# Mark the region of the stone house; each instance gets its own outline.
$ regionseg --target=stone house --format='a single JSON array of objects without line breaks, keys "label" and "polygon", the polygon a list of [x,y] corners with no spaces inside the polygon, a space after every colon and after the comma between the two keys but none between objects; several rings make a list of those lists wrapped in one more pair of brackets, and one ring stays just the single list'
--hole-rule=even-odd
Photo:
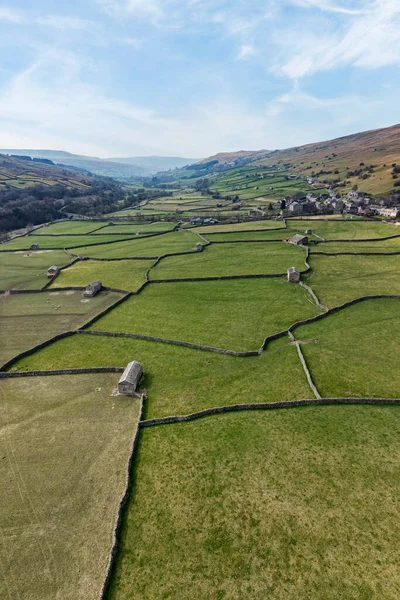
[{"label": "stone house", "polygon": [[53,265],[49,267],[47,271],[47,275],[49,278],[54,277],[58,274],[59,270],[59,269],[57,266]]},{"label": "stone house", "polygon": [[91,297],[95,296],[101,289],[102,285],[101,281],[97,280],[87,285],[83,293],[84,296]]},{"label": "stone house", "polygon": [[118,390],[120,394],[129,395],[135,394],[137,386],[141,378],[143,371],[142,364],[137,361],[133,361],[128,364],[120,378],[118,384]]},{"label": "stone house", "polygon": [[295,245],[307,245],[309,240],[307,236],[304,236],[300,234],[296,234],[287,240],[287,242],[292,244]]},{"label": "stone house", "polygon": [[294,267],[290,267],[287,271],[287,278],[288,282],[292,282],[297,283],[300,281],[300,272]]}]

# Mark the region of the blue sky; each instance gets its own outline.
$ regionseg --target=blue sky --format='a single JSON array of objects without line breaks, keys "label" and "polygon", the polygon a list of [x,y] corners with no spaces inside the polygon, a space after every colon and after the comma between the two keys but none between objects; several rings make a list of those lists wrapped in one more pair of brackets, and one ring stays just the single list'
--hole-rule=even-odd
[{"label": "blue sky", "polygon": [[399,123],[400,61],[400,0],[70,0],[63,2],[52,0],[0,0],[0,148],[52,148],[98,156],[173,155],[203,157],[217,152],[243,149],[282,148]]}]

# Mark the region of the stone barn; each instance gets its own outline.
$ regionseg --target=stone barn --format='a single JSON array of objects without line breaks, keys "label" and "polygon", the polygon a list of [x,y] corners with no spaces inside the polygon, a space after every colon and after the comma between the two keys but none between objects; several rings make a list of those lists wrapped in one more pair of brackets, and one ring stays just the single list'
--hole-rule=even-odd
[{"label": "stone barn", "polygon": [[307,245],[308,243],[308,237],[304,236],[300,234],[296,234],[287,240],[287,242],[292,244],[295,245]]},{"label": "stone barn", "polygon": [[33,243],[30,248],[30,250],[39,250],[39,244],[37,243]]},{"label": "stone barn", "polygon": [[57,266],[53,265],[48,268],[47,275],[49,278],[54,277],[58,274],[59,270],[59,269]]},{"label": "stone barn", "polygon": [[198,252],[202,252],[203,248],[203,246],[200,242],[196,244],[196,251]]},{"label": "stone barn", "polygon": [[300,272],[294,267],[290,267],[287,271],[287,278],[288,282],[292,282],[297,283],[300,281]]},{"label": "stone barn", "polygon": [[84,296],[91,297],[95,296],[101,289],[102,285],[101,281],[97,280],[87,285],[83,293]]},{"label": "stone barn", "polygon": [[305,232],[306,235],[312,235],[312,230],[310,229],[306,229]]},{"label": "stone barn", "polygon": [[143,373],[142,364],[137,361],[133,361],[128,364],[119,380],[118,385],[118,390],[120,394],[129,395],[135,394],[137,386]]}]

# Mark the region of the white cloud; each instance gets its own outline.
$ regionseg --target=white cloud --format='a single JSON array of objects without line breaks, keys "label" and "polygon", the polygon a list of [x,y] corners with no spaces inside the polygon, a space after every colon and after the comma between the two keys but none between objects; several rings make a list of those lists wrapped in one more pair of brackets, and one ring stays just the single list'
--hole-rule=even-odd
[{"label": "white cloud", "polygon": [[24,21],[24,15],[19,11],[15,10],[11,8],[4,7],[0,7],[0,21],[6,21],[12,23],[20,23]]},{"label": "white cloud", "polygon": [[95,28],[97,24],[92,21],[87,20],[74,17],[70,17],[61,15],[48,15],[35,18],[36,23],[47,26],[62,30],[66,30],[70,29],[75,30],[90,30]]},{"label": "white cloud", "polygon": [[256,50],[253,45],[249,44],[243,44],[240,48],[239,53],[237,57],[237,60],[246,60],[255,55],[256,54]]},{"label": "white cloud", "polygon": [[[376,68],[400,63],[400,5],[398,0],[372,0],[364,3],[365,9],[362,14],[356,18],[352,15],[342,29],[326,24],[327,31],[319,28],[317,24],[310,29],[305,21],[301,36],[286,30],[284,39],[281,31],[275,34],[275,41],[281,49],[279,59],[273,69],[293,79],[297,79],[322,71],[348,66],[353,66],[367,68]],[[313,0],[304,0],[309,3]]]},{"label": "white cloud", "polygon": [[350,15],[357,15],[362,14],[366,12],[365,8],[350,8],[341,4],[334,3],[329,0],[291,0],[293,4],[303,7],[308,8],[316,8],[325,11],[340,13]]},{"label": "white cloud", "polygon": [[129,37],[125,37],[120,40],[120,44],[127,46],[133,47],[134,49],[139,50],[142,46],[142,40],[135,38]]}]

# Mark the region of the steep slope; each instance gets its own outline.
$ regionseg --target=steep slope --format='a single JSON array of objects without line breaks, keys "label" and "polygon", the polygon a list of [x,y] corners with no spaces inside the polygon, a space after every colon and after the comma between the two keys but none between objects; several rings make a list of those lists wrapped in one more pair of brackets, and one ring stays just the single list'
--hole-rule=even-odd
[{"label": "steep slope", "polygon": [[394,186],[397,174],[393,172],[393,164],[400,164],[400,124],[391,127],[363,132],[331,140],[292,148],[271,153],[264,159],[258,160],[252,164],[261,165],[286,165],[293,168],[300,174],[310,176],[314,173],[317,181],[335,182],[346,190],[357,184],[361,190],[371,194],[384,194],[389,192]]}]

